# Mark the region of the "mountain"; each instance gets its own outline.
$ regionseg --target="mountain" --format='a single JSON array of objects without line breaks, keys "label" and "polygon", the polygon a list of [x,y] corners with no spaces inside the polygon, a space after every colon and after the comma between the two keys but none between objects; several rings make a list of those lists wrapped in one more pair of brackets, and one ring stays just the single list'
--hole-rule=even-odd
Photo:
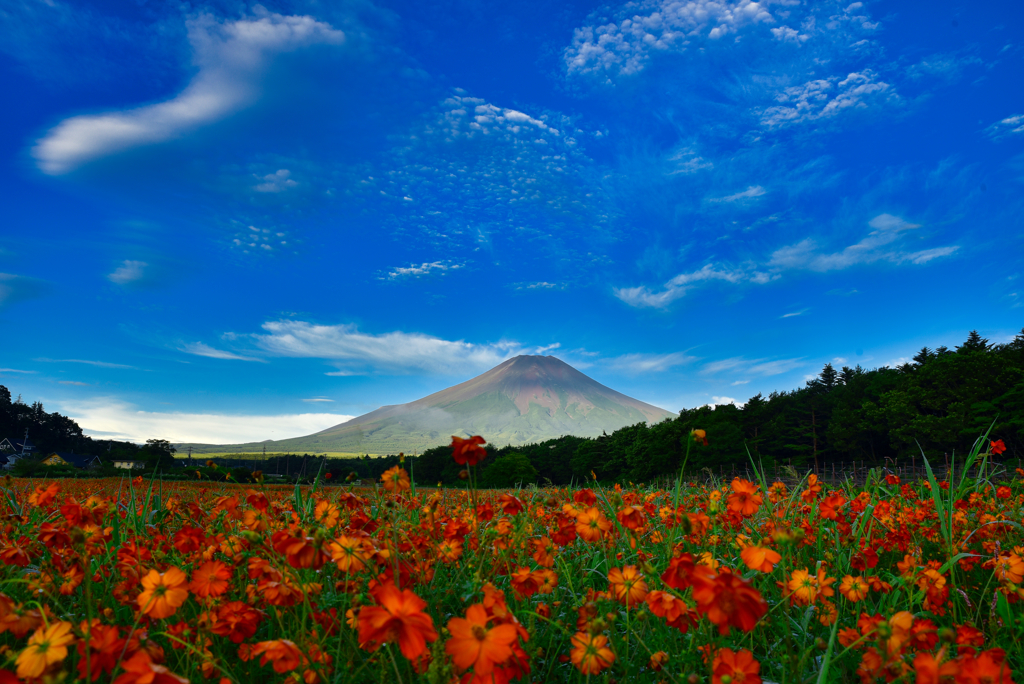
[{"label": "mountain", "polygon": [[565,435],[594,436],[640,422],[659,422],[675,414],[624,395],[601,384],[555,357],[522,355],[515,357],[470,380],[406,404],[387,406],[309,436],[250,444],[209,446],[204,450],[223,452],[251,452],[267,448],[267,452],[343,452],[380,454],[419,451],[450,442],[451,435],[466,436],[477,434],[497,445],[532,443]]}]

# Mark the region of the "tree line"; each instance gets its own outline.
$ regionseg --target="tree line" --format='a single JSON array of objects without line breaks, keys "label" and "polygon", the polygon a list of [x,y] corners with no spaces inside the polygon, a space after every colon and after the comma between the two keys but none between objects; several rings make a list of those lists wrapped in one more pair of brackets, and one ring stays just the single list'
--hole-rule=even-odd
[{"label": "tree line", "polygon": [[[869,467],[897,459],[907,461],[923,452],[934,464],[953,454],[964,455],[991,426],[991,440],[1002,440],[1007,450],[1000,457],[1014,463],[1024,456],[1024,329],[1008,344],[992,344],[975,331],[956,349],[923,347],[907,364],[870,369],[825,364],[818,376],[796,390],[753,395],[742,407],[732,404],[684,409],[677,418],[650,425],[641,422],[595,438],[564,437],[536,444],[491,448],[481,474],[481,483],[501,486],[530,482],[561,484],[588,479],[594,474],[601,480],[643,482],[677,473],[686,459],[687,472],[741,468],[749,464],[748,453],[766,468],[789,465],[800,470],[848,469],[854,461]],[[450,448],[440,447],[425,451],[416,463],[416,479],[425,484],[435,481],[457,484],[460,468],[450,459]],[[690,434],[693,429],[706,430],[708,445],[692,443]]]}]

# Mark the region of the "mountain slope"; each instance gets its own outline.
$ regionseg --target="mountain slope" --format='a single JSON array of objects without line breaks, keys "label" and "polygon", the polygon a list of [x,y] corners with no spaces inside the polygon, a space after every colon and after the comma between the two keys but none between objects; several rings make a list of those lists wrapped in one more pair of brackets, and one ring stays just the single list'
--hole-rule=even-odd
[{"label": "mountain slope", "polygon": [[478,433],[494,444],[520,444],[545,440],[563,435],[594,436],[640,422],[654,422],[673,417],[672,413],[637,400],[604,386],[555,357],[546,356],[517,356],[472,379],[410,403],[384,407],[309,436],[256,444],[219,446],[218,451],[252,451],[266,446],[268,451],[330,451],[376,453],[412,452],[447,443],[452,435],[466,436]]}]

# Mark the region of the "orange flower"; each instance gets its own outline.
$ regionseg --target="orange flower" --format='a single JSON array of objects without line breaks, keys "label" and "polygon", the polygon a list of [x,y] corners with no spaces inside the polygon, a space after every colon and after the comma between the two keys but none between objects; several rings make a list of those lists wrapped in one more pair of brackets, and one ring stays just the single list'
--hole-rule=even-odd
[{"label": "orange flower", "polygon": [[152,662],[150,654],[145,650],[139,650],[129,659],[120,664],[124,672],[114,680],[114,684],[189,684],[189,680],[175,675],[167,668]]},{"label": "orange flower", "polygon": [[80,677],[89,681],[95,680],[103,673],[111,673],[118,662],[125,645],[125,639],[120,636],[118,627],[102,625],[95,619],[91,624],[85,621],[80,624],[81,632],[88,636],[77,642],[77,648],[79,655],[78,669]]},{"label": "orange flower", "polygon": [[374,552],[371,545],[366,541],[353,537],[341,536],[327,546],[332,559],[340,571],[347,573],[359,572],[367,566],[367,562]]},{"label": "orange flower", "polygon": [[630,530],[635,531],[639,529],[643,526],[645,517],[643,509],[632,506],[625,506],[617,512],[616,516],[621,525]]},{"label": "orange flower", "polygon": [[584,511],[579,512],[576,518],[577,522],[575,528],[578,536],[588,542],[593,542],[601,540],[612,527],[612,523],[595,507],[591,507]]},{"label": "orange flower", "polygon": [[781,561],[781,555],[774,550],[758,546],[751,546],[744,549],[741,553],[741,558],[748,568],[767,573],[772,572],[774,565]]},{"label": "orange flower", "polygon": [[17,656],[17,676],[23,678],[33,678],[40,677],[50,665],[61,662],[67,657],[68,650],[67,646],[76,640],[71,632],[72,626],[70,622],[58,621],[52,623],[47,627],[39,627],[29,639],[26,648]]},{"label": "orange flower", "polygon": [[1000,649],[993,649],[983,652],[977,656],[967,655],[961,659],[961,671],[957,679],[958,682],[970,683],[999,684],[1013,684],[1010,666],[1005,661],[1005,653]]},{"label": "orange flower", "polygon": [[869,591],[869,587],[867,583],[863,578],[850,575],[846,575],[842,581],[839,588],[840,593],[849,601],[855,603],[865,599]]},{"label": "orange flower", "polygon": [[651,670],[656,671],[661,671],[664,665],[669,659],[669,654],[664,651],[658,651],[651,655],[648,665]]},{"label": "orange flower", "polygon": [[623,568],[613,568],[608,575],[610,589],[614,598],[629,608],[644,600],[649,591],[642,574],[637,570],[636,566],[627,566]]},{"label": "orange flower", "polygon": [[211,629],[213,633],[227,638],[234,643],[239,644],[255,635],[259,624],[263,616],[262,612],[241,601],[233,601],[221,605],[217,610],[216,616]]},{"label": "orange flower", "polygon": [[1015,553],[1011,553],[1005,556],[1002,556],[996,560],[994,570],[996,578],[1000,581],[1015,584],[1021,584],[1024,579],[1024,559]]},{"label": "orange flower", "polygon": [[997,455],[1006,452],[1006,447],[1002,439],[994,441],[990,441],[990,452]]},{"label": "orange flower", "polygon": [[801,570],[795,570],[791,573],[789,581],[787,585],[788,594],[792,602],[802,605],[808,605],[814,602],[818,596],[817,579],[815,575],[811,575],[806,568]]},{"label": "orange flower", "polygon": [[384,488],[388,491],[405,491],[410,489],[410,480],[407,472],[399,466],[394,466],[383,473],[381,478]]},{"label": "orange flower", "polygon": [[695,442],[703,445],[704,446],[708,446],[708,441],[706,437],[706,431],[702,429],[693,429],[690,434]]},{"label": "orange flower", "polygon": [[208,561],[193,572],[193,578],[189,586],[192,593],[201,598],[222,596],[228,589],[230,580],[232,576],[232,570],[221,561]]},{"label": "orange flower", "polygon": [[586,632],[579,632],[571,638],[572,649],[570,655],[571,660],[580,672],[585,675],[597,674],[612,665],[615,660],[615,654],[607,647],[608,637],[601,635],[592,635]]},{"label": "orange flower", "polygon": [[723,648],[716,653],[712,665],[712,684],[761,684],[762,680],[759,675],[760,663],[755,660],[751,651],[743,649],[737,653],[728,648]]},{"label": "orange flower", "polygon": [[157,619],[169,617],[174,614],[187,598],[189,593],[186,587],[188,582],[185,574],[176,567],[172,567],[162,574],[153,569],[141,581],[144,590],[137,599],[137,603],[144,614]]},{"label": "orange flower", "polygon": [[757,485],[749,481],[736,477],[731,484],[733,491],[729,496],[727,502],[727,506],[729,510],[744,517],[749,517],[756,513],[763,502],[763,498],[758,492]]},{"label": "orange flower", "polygon": [[467,609],[466,618],[453,617],[447,626],[452,635],[445,645],[446,652],[451,655],[454,663],[460,670],[465,671],[472,667],[476,678],[486,678],[492,674],[495,666],[508,660],[513,654],[512,645],[516,642],[518,635],[516,627],[511,624],[501,624],[488,628],[487,624],[490,619],[483,604],[473,604]]},{"label": "orange flower", "polygon": [[767,605],[760,593],[741,578],[724,569],[722,573],[710,580],[703,576],[695,575],[699,580],[694,583],[693,594],[699,612],[706,615],[710,621],[718,626],[721,635],[728,634],[732,626],[737,627],[747,632],[751,631],[760,619],[767,611]]},{"label": "orange flower", "polygon": [[916,677],[916,684],[947,684],[953,681],[960,672],[960,666],[956,661],[943,659],[944,649],[939,651],[938,658],[930,653],[919,653],[915,658],[913,664]]},{"label": "orange flower", "polygon": [[528,567],[518,567],[515,571],[510,574],[510,578],[513,590],[519,599],[525,599],[537,592],[538,588],[537,578]]},{"label": "orange flower", "polygon": [[487,442],[480,436],[474,436],[467,439],[452,436],[452,440],[453,458],[457,464],[464,465],[475,466],[486,457],[487,453],[482,445]]},{"label": "orange flower", "polygon": [[265,666],[268,662],[272,662],[274,671],[278,673],[289,672],[306,663],[306,659],[298,648],[292,641],[282,639],[256,643],[249,655],[250,660],[261,654],[260,664]]},{"label": "orange flower", "polygon": [[368,650],[375,650],[385,643],[397,641],[401,651],[407,659],[414,660],[427,651],[426,643],[436,641],[438,637],[431,617],[422,612],[428,604],[408,589],[400,590],[392,583],[377,586],[372,592],[379,606],[363,606],[358,613],[359,645]]}]

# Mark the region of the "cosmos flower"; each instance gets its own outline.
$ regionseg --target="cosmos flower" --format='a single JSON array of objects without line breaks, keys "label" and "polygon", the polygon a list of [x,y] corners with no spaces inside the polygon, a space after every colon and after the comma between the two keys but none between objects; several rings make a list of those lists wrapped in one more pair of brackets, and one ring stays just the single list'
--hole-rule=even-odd
[{"label": "cosmos flower", "polygon": [[75,638],[71,632],[72,626],[70,622],[58,621],[52,623],[47,627],[41,627],[29,638],[27,646],[18,656],[16,660],[18,677],[25,678],[33,678],[40,677],[50,665],[63,661],[67,656],[68,651],[67,647],[74,642]]},{"label": "cosmos flower", "polygon": [[169,617],[175,613],[188,597],[189,593],[187,587],[188,581],[186,575],[175,566],[162,573],[152,569],[141,581],[144,591],[137,597],[137,603],[143,613],[153,618],[159,619]]},{"label": "cosmos flower", "polygon": [[358,619],[359,640],[360,646],[368,650],[375,650],[385,643],[397,642],[402,653],[408,660],[414,660],[428,650],[426,644],[437,640],[438,636],[434,628],[432,618],[422,611],[428,604],[408,589],[401,590],[391,583],[377,586],[373,594],[378,606],[364,606],[359,610]]}]

